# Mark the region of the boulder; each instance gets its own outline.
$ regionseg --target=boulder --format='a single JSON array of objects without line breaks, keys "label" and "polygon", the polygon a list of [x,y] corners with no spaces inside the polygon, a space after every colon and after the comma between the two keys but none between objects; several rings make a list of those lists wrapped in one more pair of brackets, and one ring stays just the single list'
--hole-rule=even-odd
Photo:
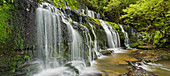
[{"label": "boulder", "polygon": [[99,52],[103,55],[110,55],[115,51],[111,50],[102,50]]}]

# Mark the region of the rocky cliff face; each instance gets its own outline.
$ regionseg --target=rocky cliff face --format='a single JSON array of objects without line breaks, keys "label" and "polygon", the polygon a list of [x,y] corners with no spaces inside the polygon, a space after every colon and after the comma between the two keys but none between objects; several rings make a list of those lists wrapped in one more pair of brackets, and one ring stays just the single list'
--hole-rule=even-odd
[{"label": "rocky cliff face", "polygon": [[[109,41],[107,37],[108,36],[106,31],[101,23],[101,19],[104,18],[100,16],[100,14],[93,11],[88,10],[87,8],[85,9],[80,9],[76,8],[74,9],[70,9],[70,8],[66,2],[61,2],[57,3],[52,1],[45,1],[49,3],[49,5],[56,6],[58,6],[54,9],[55,8],[50,7],[47,5],[42,5],[42,1],[34,0],[26,0],[22,1],[20,0],[15,0],[11,5],[14,7],[11,11],[14,18],[13,21],[11,18],[11,25],[13,28],[12,30],[14,38],[12,43],[15,43],[13,48],[15,54],[10,56],[12,61],[8,61],[11,62],[11,66],[6,66],[11,69],[7,69],[6,71],[12,72],[10,71],[16,72],[21,75],[25,75],[29,74],[25,71],[29,70],[29,73],[32,73],[37,72],[37,68],[33,68],[38,64],[33,65],[28,62],[30,62],[36,59],[39,52],[36,51],[38,51],[38,47],[37,40],[38,39],[37,34],[37,28],[36,19],[37,15],[36,10],[38,7],[42,6],[43,9],[47,9],[51,11],[53,15],[56,8],[60,12],[64,15],[66,20],[70,22],[69,23],[73,29],[77,30],[80,35],[81,35],[82,39],[80,50],[84,50],[83,52],[79,52],[84,56],[82,58],[85,60],[89,60],[84,63],[88,64],[92,60],[97,58],[101,54],[98,54],[100,49],[105,49],[110,47]],[[68,24],[64,21],[62,21],[62,17],[60,17],[61,23],[61,35],[57,35],[57,36],[61,36],[62,40],[57,42],[59,45],[60,50],[56,50],[58,51],[62,51],[60,53],[58,52],[55,54],[51,56],[56,57],[62,56],[63,60],[58,62],[61,63],[65,63],[70,60],[72,50],[71,47],[72,49],[73,36],[69,36],[72,34],[67,32],[71,29],[68,29]],[[120,36],[120,42],[121,46],[124,46],[124,38],[125,38],[122,32],[121,33],[121,28],[117,24],[110,22],[102,20],[106,25],[109,30],[107,31],[111,31],[113,32],[110,32],[111,36],[113,39],[112,42],[115,44],[115,40],[114,43],[113,40],[116,39],[116,36]],[[19,55],[16,58],[21,60],[15,60],[15,55]],[[114,31],[116,31],[116,35],[112,37]],[[48,24],[47,27],[51,27]],[[52,42],[53,45],[56,42]],[[15,64],[13,66],[13,63],[17,63]],[[50,47],[52,46],[48,46],[46,47]],[[71,4],[72,3],[68,4],[71,5]]]}]

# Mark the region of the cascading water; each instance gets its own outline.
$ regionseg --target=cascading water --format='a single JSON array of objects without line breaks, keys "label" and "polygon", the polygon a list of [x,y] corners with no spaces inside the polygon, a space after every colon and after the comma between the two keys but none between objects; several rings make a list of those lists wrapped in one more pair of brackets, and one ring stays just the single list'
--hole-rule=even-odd
[{"label": "cascading water", "polygon": [[93,35],[94,35],[95,40],[94,41],[94,45],[93,52],[94,50],[96,54],[98,58],[99,57],[102,55],[98,52],[97,42],[97,38],[93,28],[95,27],[92,26],[93,25],[89,23],[90,27],[91,26]]},{"label": "cascading water", "polygon": [[70,23],[71,22],[69,22],[63,18],[62,19],[62,20],[68,27],[71,31],[72,37],[71,50],[71,60],[78,60],[82,59],[81,56],[82,55],[81,52],[82,49],[80,49],[81,47],[82,42],[82,38],[80,34],[74,29],[73,28]]},{"label": "cascading water", "polygon": [[87,12],[86,12],[88,16],[93,17],[91,18],[95,18],[95,13],[94,12],[87,9]]},{"label": "cascading water", "polygon": [[[86,43],[88,46],[89,52],[89,56],[88,56],[90,63],[92,61],[92,57],[91,52],[92,54],[91,45],[91,35],[90,37],[89,33],[86,32],[85,34],[86,36],[86,41],[87,43]],[[90,42],[88,42],[88,41],[89,41]]]},{"label": "cascading water", "polygon": [[[78,29],[73,28],[73,27],[75,23],[67,15],[66,11],[62,10],[62,11],[51,5],[47,3],[43,3],[36,11],[36,17],[37,33],[37,37],[38,57],[41,68],[40,69],[41,72],[37,74],[35,74],[35,76],[48,75],[58,75],[65,76],[64,72],[65,73],[68,73],[65,75],[75,75],[75,72],[69,68],[58,63],[61,62],[65,62],[63,61],[58,61],[56,53],[57,54],[63,54],[63,44],[64,32],[63,34],[62,28],[64,25],[67,29],[67,33],[70,40],[71,39],[70,45],[67,46],[71,48],[69,50],[68,48],[69,54],[69,60],[71,60],[67,63],[72,65],[70,66],[73,66],[81,72],[83,71],[83,70],[86,66],[84,58],[86,57],[84,55],[85,51],[84,46],[84,42],[87,46],[89,55],[88,54],[89,61],[91,64],[92,66],[92,62],[96,53],[97,57],[98,57],[102,56],[100,52],[98,52],[97,37],[94,31],[94,27],[89,23],[90,28],[92,29],[92,33],[94,37],[94,45],[92,45],[92,40],[89,31],[86,31],[85,35],[85,39],[83,39],[83,35],[81,35]],[[119,48],[120,46],[120,40],[118,32],[112,28],[109,24],[101,20],[100,21],[100,22],[107,36],[108,49],[109,48]],[[85,11],[81,11],[84,13],[93,18],[100,18],[100,14],[96,14],[96,12],[91,11],[87,9],[85,13]],[[81,24],[82,22],[82,18],[80,15],[79,20]],[[60,68],[61,70],[60,72],[56,72],[54,71],[59,71]],[[88,30],[86,27],[82,27],[85,28]],[[59,67],[59,66],[63,66],[64,67]],[[66,8],[70,9],[69,7]],[[85,40],[87,41],[83,41],[84,40]],[[93,48],[91,47],[94,46]],[[49,73],[51,74],[46,74]]]},{"label": "cascading water", "polygon": [[100,19],[100,13],[96,13],[96,12],[89,10],[86,6],[86,10],[82,9],[81,8],[81,12],[85,14],[90,17]]},{"label": "cascading water", "polygon": [[109,48],[116,48],[120,47],[120,43],[119,34],[113,29],[112,28],[110,25],[105,22],[101,20],[100,21],[100,22],[105,31],[107,38],[107,40]]},{"label": "cascading water", "polygon": [[125,40],[124,39],[124,44],[129,50],[131,48],[129,44],[129,40],[128,33],[124,30],[122,25],[121,24],[117,24],[119,25],[121,29],[124,34]]},{"label": "cascading water", "polygon": [[44,9],[40,7],[39,9],[38,7],[36,12],[37,14],[36,18],[37,17],[36,21],[37,27],[37,39],[38,51],[37,55],[38,53],[38,58],[40,59],[41,65],[43,69],[50,68],[52,65],[53,67],[53,68],[58,66],[57,64],[57,60],[53,57],[56,52],[57,48],[56,46],[57,44],[56,35],[57,37],[56,31],[57,27],[56,20],[56,16],[51,14],[53,13],[49,10],[51,8]]},{"label": "cascading water", "polygon": [[[60,54],[61,48],[62,37],[62,33],[61,26],[65,26],[60,24],[62,23],[61,22],[66,24],[68,31],[68,33],[70,33],[72,41],[71,44],[71,48],[70,52],[71,52],[70,56],[71,56],[72,65],[70,66],[75,66],[78,70],[84,70],[82,69],[78,69],[79,68],[86,67],[86,66],[82,59],[83,59],[83,55],[84,53],[80,51],[84,51],[83,50],[81,47],[83,46],[82,38],[78,31],[73,28],[70,22],[72,20],[69,18],[65,17],[65,15],[59,10],[53,6],[47,3],[43,3],[38,9],[37,7],[36,14],[36,19],[37,31],[37,35],[38,57],[40,65],[43,68],[40,68],[40,72],[41,70],[43,71],[35,75],[35,76],[50,75],[56,75],[65,76],[63,73],[67,72],[68,74],[65,75],[73,75],[75,74],[73,71],[66,67],[60,67],[59,69],[59,64],[56,58],[56,53]],[[60,69],[63,71],[59,72],[54,72],[58,70]],[[76,62],[77,61],[77,63],[76,65],[74,65]],[[80,63],[78,63],[78,62],[82,62]],[[46,74],[49,73],[51,74]],[[74,60],[74,64],[73,62]]]}]

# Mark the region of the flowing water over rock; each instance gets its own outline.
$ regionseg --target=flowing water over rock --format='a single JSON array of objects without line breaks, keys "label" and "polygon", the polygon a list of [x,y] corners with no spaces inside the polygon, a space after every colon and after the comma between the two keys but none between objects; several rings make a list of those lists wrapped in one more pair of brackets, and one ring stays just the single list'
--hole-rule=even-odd
[{"label": "flowing water over rock", "polygon": [[56,20],[56,16],[51,14],[53,13],[50,10],[50,8],[42,9],[44,8],[37,8],[37,22],[36,20],[37,28],[37,39],[38,51],[37,55],[38,53],[38,57],[40,60],[40,64],[41,62],[40,67],[41,65],[43,69],[49,68],[51,65],[52,63],[54,67],[60,66],[58,65],[57,64],[57,60],[54,58],[52,58],[56,52],[57,48],[57,39],[56,41],[57,37],[56,31],[57,27]]},{"label": "flowing water over rock", "polygon": [[99,57],[102,55],[98,52],[97,42],[97,38],[96,35],[94,31],[94,26],[93,28],[92,24],[89,23],[90,27],[91,25],[93,35],[94,35],[95,40],[94,41],[94,45],[93,52],[94,50],[98,58]]},{"label": "flowing water over rock", "polygon": [[101,20],[100,21],[100,22],[105,31],[105,32],[107,36],[107,42],[109,47],[107,48],[113,48],[120,47],[120,41],[119,34],[114,30],[113,29],[109,24]]},{"label": "flowing water over rock", "polygon": [[129,50],[131,48],[129,44],[129,40],[128,33],[124,30],[122,25],[120,24],[118,24],[122,30],[122,31],[124,34],[125,39],[124,42],[125,40],[124,44]]},{"label": "flowing water over rock", "polygon": [[[96,55],[97,59],[102,59],[106,57],[100,53],[99,49],[101,49],[98,45],[98,35],[100,36],[100,34],[96,35],[95,27],[91,24],[93,23],[87,23],[88,21],[87,22],[87,17],[81,15],[79,11],[73,10],[75,11],[71,10],[67,5],[66,9],[57,8],[54,6],[47,3],[44,3],[38,7],[36,11],[36,15],[37,35],[37,48],[38,52],[37,55],[38,57],[36,61],[39,65],[39,69],[38,72],[40,72],[32,75],[39,76],[69,76],[75,76],[79,75],[82,76],[93,75],[92,73],[101,75],[99,74],[102,74],[95,69],[98,67],[92,67],[94,61]],[[113,50],[115,54],[116,53],[122,53],[125,51],[120,48],[121,47],[119,33],[106,22],[102,20],[99,20],[101,25],[103,28],[106,35],[107,41],[106,49],[109,50]],[[91,17],[99,19],[100,18],[100,14],[98,14],[95,12],[88,10],[89,9],[83,10],[82,8],[82,13],[86,14]],[[79,23],[86,23],[88,24],[85,26]],[[122,32],[127,34],[122,27]],[[89,71],[90,69],[87,69],[90,68],[94,70],[90,72]],[[76,15],[78,17],[73,17],[72,14]],[[91,67],[86,68],[90,63]],[[74,18],[75,21],[74,21],[70,18]],[[105,60],[109,60],[111,59],[107,59]],[[93,35],[93,40],[92,38]]]},{"label": "flowing water over rock", "polygon": [[[55,71],[57,71],[61,69],[64,71],[70,71],[66,69],[68,68],[63,67],[59,68],[56,67],[59,67],[59,62],[56,57],[57,52],[59,54],[60,54],[62,45],[61,44],[62,41],[63,43],[62,36],[63,38],[62,33],[61,26],[65,26],[60,24],[64,22],[67,28],[68,33],[66,34],[71,34],[67,37],[71,37],[68,39],[72,39],[71,46],[70,54],[71,54],[70,60],[73,61],[82,61],[84,52],[81,52],[85,49],[82,49],[83,44],[81,35],[80,35],[78,31],[73,28],[71,22],[70,24],[70,19],[65,17],[65,15],[59,10],[53,6],[49,4],[45,3],[44,3],[38,8],[37,9],[37,17],[36,21],[37,27],[37,37],[38,53],[38,57],[40,65],[43,68],[40,68],[40,70],[44,70],[39,74],[36,75],[40,76],[43,75],[45,73],[51,73],[46,75],[59,75],[64,73],[62,72],[55,73]],[[76,64],[74,66],[76,67],[80,65]],[[79,71],[82,69],[78,69]],[[72,63],[73,64],[76,62]],[[86,66],[81,66],[84,67]],[[72,72],[71,70],[70,72]],[[70,75],[72,75],[71,73]],[[55,69],[52,69],[53,68]]]},{"label": "flowing water over rock", "polygon": [[170,61],[168,60],[163,60],[153,63],[143,63],[140,65],[138,65],[138,66],[143,68],[148,71],[150,71],[157,75],[162,76],[169,76],[170,74],[170,63],[169,65]]},{"label": "flowing water over rock", "polygon": [[97,13],[93,11],[89,10],[88,10],[87,6],[85,10],[83,9],[81,9],[82,13],[83,13],[89,16],[90,17],[100,19],[101,18],[100,13]]}]

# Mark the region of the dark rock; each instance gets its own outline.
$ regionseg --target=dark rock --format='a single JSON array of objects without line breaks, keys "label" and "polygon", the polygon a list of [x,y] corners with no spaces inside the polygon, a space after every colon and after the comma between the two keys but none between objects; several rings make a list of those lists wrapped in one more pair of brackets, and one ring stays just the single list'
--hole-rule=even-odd
[{"label": "dark rock", "polygon": [[134,66],[131,68],[129,68],[129,72],[127,73],[119,74],[119,76],[159,76],[157,75],[156,75],[150,72],[148,72],[142,68],[140,67]]},{"label": "dark rock", "polygon": [[113,54],[113,50],[101,50],[100,53],[104,55],[111,55],[112,52]]},{"label": "dark rock", "polygon": [[79,76],[102,76],[102,73],[98,72],[100,73],[93,73],[81,75]]}]

